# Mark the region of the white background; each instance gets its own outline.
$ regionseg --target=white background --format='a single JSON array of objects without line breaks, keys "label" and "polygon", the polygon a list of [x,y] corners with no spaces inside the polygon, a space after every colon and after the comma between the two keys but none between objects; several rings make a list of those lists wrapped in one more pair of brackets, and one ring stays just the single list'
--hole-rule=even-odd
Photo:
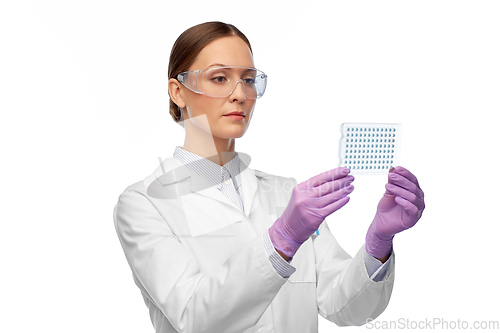
[{"label": "white background", "polygon": [[[250,154],[255,169],[303,181],[338,166],[337,148],[342,122],[390,122],[403,124],[402,166],[415,173],[425,194],[427,208],[415,227],[395,236],[396,280],[390,304],[378,320],[432,320],[437,317],[449,321],[499,320],[498,248],[499,232],[498,129],[500,74],[500,4],[496,1],[344,1],[340,2],[310,1],[298,3],[262,1],[3,1],[0,7],[0,89],[2,162],[1,221],[1,263],[2,309],[1,332],[153,332],[146,307],[134,282],[113,226],[113,208],[125,187],[148,176],[158,165],[158,157],[171,157],[175,146],[184,144],[184,130],[168,114],[167,69],[171,47],[182,31],[202,22],[218,20],[235,25],[251,40],[256,66],[270,76],[266,94],[258,103],[248,132],[236,144],[236,150]],[[360,247],[384,189],[386,176],[357,176],[350,203],[326,220],[340,244],[353,256]],[[336,331],[340,328],[320,317],[320,333]],[[348,331],[366,331],[366,326],[342,329]]]}]

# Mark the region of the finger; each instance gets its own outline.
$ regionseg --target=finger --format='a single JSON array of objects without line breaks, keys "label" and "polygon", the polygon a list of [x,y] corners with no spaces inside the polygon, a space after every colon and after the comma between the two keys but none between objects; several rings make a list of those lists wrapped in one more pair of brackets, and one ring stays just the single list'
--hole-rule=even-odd
[{"label": "finger", "polygon": [[351,193],[354,189],[354,187],[352,184],[348,186],[332,192],[326,195],[319,197],[311,198],[314,200],[312,201],[311,201],[310,205],[318,208],[322,208],[327,206],[334,202],[339,200]]},{"label": "finger", "polygon": [[303,183],[306,183],[308,187],[314,187],[319,186],[327,182],[331,182],[331,181],[345,177],[350,173],[350,168],[340,167],[322,173],[311,178],[305,182]]},{"label": "finger", "polygon": [[415,194],[408,190],[398,186],[391,184],[386,184],[386,190],[390,193],[402,198],[414,205],[417,209],[418,210],[423,210],[425,207],[424,201],[416,196]]},{"label": "finger", "polygon": [[395,202],[403,208],[408,214],[408,218],[411,223],[411,225],[405,225],[405,227],[411,228],[420,218],[422,214],[422,212],[414,205],[410,202],[400,197],[395,197]]},{"label": "finger", "polygon": [[323,184],[317,187],[315,187],[311,189],[308,190],[313,193],[310,195],[313,197],[321,197],[331,193],[337,191],[350,185],[354,180],[354,176],[350,175],[330,182],[328,182]]},{"label": "finger", "polygon": [[417,187],[420,188],[417,178],[411,172],[405,168],[401,166],[398,166],[388,171],[390,173],[394,172],[406,178],[415,184],[416,184]]},{"label": "finger", "polygon": [[388,178],[388,182],[406,189],[411,192],[415,194],[419,199],[423,199],[424,195],[422,190],[413,182],[411,181],[407,178],[401,175],[394,172],[390,172]]},{"label": "finger", "polygon": [[343,197],[324,207],[320,209],[319,210],[320,214],[325,217],[340,209],[348,203],[350,199],[351,198],[347,196],[343,196]]}]

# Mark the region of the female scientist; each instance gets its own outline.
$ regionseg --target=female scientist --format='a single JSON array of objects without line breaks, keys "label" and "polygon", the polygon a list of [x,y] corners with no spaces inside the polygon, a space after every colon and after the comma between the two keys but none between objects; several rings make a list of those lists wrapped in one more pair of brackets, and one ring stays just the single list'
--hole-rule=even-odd
[{"label": "female scientist", "polygon": [[388,305],[394,282],[394,255],[392,241],[394,235],[415,225],[424,210],[424,195],[415,176],[400,165],[390,170],[384,194],[366,236],[366,241],[353,258],[340,247],[324,221],[326,217],[347,204],[354,179],[347,168],[338,168],[321,173],[300,184],[293,178],[286,178],[251,169],[249,155],[235,152],[235,139],[243,136],[249,126],[257,99],[264,94],[267,78],[264,72],[255,68],[251,46],[246,37],[233,25],[217,22],[208,22],[193,27],[182,33],[173,46],[169,62],[169,80],[170,112],[174,120],[185,128],[184,147],[177,146],[172,157],[164,160],[153,174],[127,188],[120,196],[114,211],[115,227],[136,284],[140,289],[156,332],[223,333],[250,332],[301,333],[318,331],[318,314],[340,326],[364,324],[380,315]]}]

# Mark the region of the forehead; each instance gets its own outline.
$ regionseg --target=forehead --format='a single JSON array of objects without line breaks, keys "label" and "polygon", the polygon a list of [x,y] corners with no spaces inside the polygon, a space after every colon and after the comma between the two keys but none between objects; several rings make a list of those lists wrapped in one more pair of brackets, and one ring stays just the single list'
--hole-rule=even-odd
[{"label": "forehead", "polygon": [[253,57],[248,46],[240,37],[234,36],[223,37],[216,40],[204,47],[196,59],[194,63],[190,66],[190,70],[202,69],[206,68],[215,63],[233,66],[239,66],[254,67]]}]

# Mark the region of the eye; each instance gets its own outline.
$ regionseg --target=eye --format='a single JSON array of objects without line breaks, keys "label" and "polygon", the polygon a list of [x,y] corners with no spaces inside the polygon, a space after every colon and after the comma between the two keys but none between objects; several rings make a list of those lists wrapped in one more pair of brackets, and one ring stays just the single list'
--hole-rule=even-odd
[{"label": "eye", "polygon": [[247,79],[243,79],[245,83],[246,84],[251,85],[255,84],[255,78],[245,78]]},{"label": "eye", "polygon": [[223,76],[218,76],[216,77],[215,77],[211,79],[214,82],[219,83],[223,83],[228,80]]}]

